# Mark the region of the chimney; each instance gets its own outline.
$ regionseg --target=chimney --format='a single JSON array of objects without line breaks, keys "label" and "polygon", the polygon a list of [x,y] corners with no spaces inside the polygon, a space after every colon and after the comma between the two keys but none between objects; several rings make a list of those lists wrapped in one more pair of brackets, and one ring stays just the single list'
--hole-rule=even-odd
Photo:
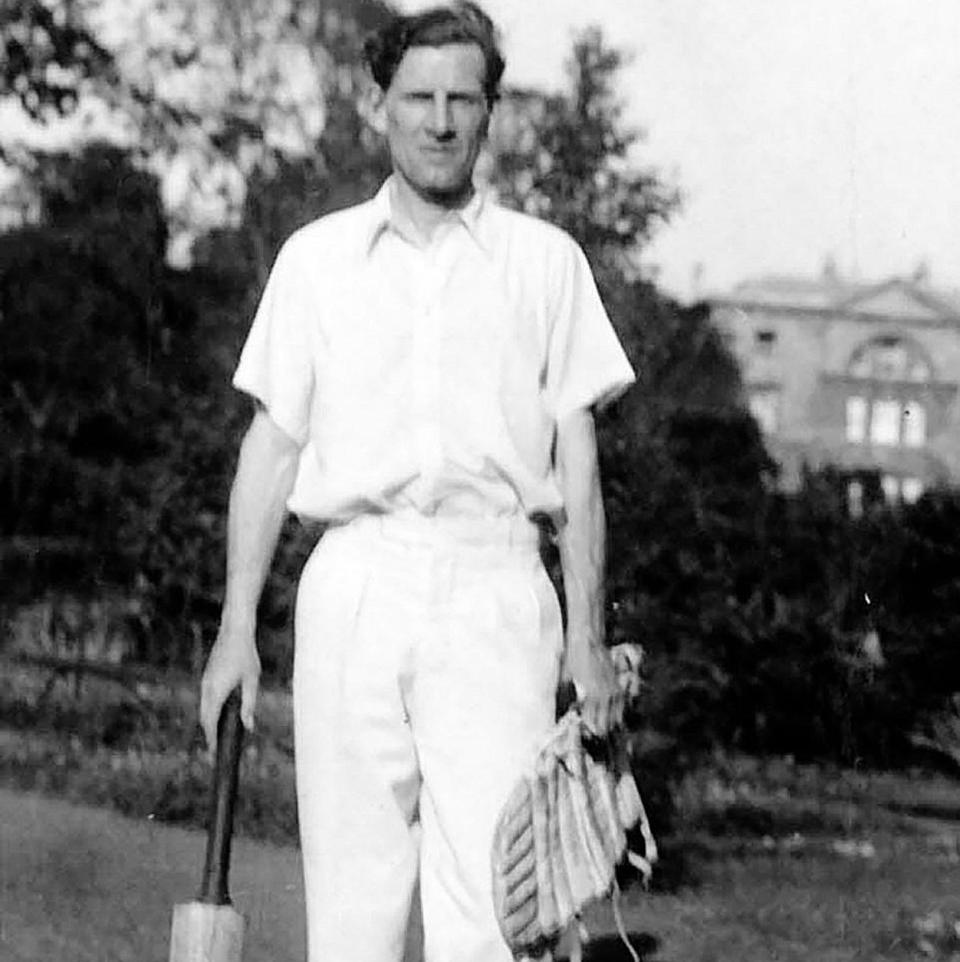
[{"label": "chimney", "polygon": [[701,299],[703,292],[703,282],[705,271],[703,261],[697,261],[691,266],[690,287],[690,295],[691,301],[695,302]]},{"label": "chimney", "polygon": [[911,279],[918,284],[927,284],[930,280],[930,266],[927,258],[922,258],[915,267]]},{"label": "chimney", "polygon": [[828,253],[823,259],[821,271],[821,278],[825,284],[836,285],[839,281],[839,273],[835,257],[832,253]]}]

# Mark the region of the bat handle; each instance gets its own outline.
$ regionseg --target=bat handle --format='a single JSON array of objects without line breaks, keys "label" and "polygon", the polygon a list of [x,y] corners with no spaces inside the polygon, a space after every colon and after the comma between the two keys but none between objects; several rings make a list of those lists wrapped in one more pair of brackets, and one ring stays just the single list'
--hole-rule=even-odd
[{"label": "bat handle", "polygon": [[208,828],[206,856],[198,902],[214,905],[229,905],[231,901],[228,889],[228,880],[234,811],[237,792],[239,766],[243,736],[243,727],[240,717],[240,688],[233,690],[225,702],[219,719]]}]

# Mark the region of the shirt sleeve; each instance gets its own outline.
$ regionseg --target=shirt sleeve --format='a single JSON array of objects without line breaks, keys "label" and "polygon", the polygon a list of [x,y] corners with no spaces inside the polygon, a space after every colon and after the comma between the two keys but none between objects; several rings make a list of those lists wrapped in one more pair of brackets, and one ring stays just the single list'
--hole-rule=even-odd
[{"label": "shirt sleeve", "polygon": [[635,381],[635,375],[615,332],[601,300],[589,265],[580,247],[571,241],[562,265],[562,275],[555,279],[556,298],[548,354],[546,390],[556,422],[576,410],[606,405],[619,396]]},{"label": "shirt sleeve", "polygon": [[233,378],[233,385],[261,402],[274,422],[301,447],[307,442],[314,383],[314,346],[316,338],[316,303],[311,296],[308,272],[297,261],[294,245],[289,240],[281,250],[271,271]]}]

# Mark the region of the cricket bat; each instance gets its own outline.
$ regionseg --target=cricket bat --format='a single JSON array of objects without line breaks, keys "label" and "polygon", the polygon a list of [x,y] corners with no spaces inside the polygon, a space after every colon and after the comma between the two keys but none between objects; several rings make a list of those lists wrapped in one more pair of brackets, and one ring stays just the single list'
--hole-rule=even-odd
[{"label": "cricket bat", "polygon": [[218,724],[218,733],[211,795],[206,854],[200,891],[195,900],[173,906],[169,962],[241,962],[244,918],[232,905],[228,889],[228,882],[232,829],[242,743],[243,727],[240,718],[240,691],[236,688],[225,702]]}]

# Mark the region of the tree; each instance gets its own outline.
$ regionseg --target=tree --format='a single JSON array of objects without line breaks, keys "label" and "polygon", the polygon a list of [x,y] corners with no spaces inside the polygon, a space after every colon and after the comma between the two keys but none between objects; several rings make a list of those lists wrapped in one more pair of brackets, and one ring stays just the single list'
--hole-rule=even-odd
[{"label": "tree", "polygon": [[335,93],[329,102],[325,127],[311,156],[295,158],[277,156],[268,164],[255,166],[249,174],[239,225],[214,230],[199,239],[195,249],[195,261],[225,278],[232,277],[239,291],[245,295],[242,302],[247,316],[265,283],[271,266],[282,242],[298,228],[319,216],[368,198],[376,191],[389,171],[389,162],[384,149],[364,122],[354,101]]},{"label": "tree", "polygon": [[211,229],[239,222],[248,179],[256,173],[269,179],[284,162],[318,162],[316,148],[325,126],[330,105],[355,99],[360,80],[359,51],[364,34],[387,19],[392,9],[385,0],[127,0],[2,0],[0,24],[10,28],[10,57],[0,80],[0,95],[18,96],[37,123],[54,122],[57,113],[80,109],[99,120],[101,129],[134,144],[143,165],[162,177],[172,254],[178,263],[188,262],[193,239]]},{"label": "tree", "polygon": [[23,555],[4,554],[5,600],[27,600],[57,588],[94,598],[111,589],[134,599],[146,625],[134,657],[159,663],[191,664],[217,611],[223,568],[224,521],[230,474],[246,407],[228,387],[221,305],[236,295],[200,273],[173,273],[164,265],[165,225],[156,179],[136,167],[129,155],[109,145],[92,145],[79,155],[41,156],[34,177],[44,213],[40,223],[0,236],[0,537],[25,546]]},{"label": "tree", "polygon": [[567,67],[570,88],[563,94],[546,97],[530,94],[506,98],[507,121],[495,126],[492,180],[503,202],[541,217],[568,231],[583,246],[599,283],[602,296],[640,381],[621,409],[638,433],[650,435],[676,411],[727,412],[740,408],[739,370],[703,304],[685,309],[664,296],[640,274],[638,256],[654,231],[668,220],[679,206],[679,191],[665,184],[657,171],[635,165],[641,133],[624,126],[622,105],[615,94],[618,75],[627,58],[624,52],[608,46],[601,31],[593,26],[576,37]]},{"label": "tree", "polygon": [[56,114],[69,113],[76,105],[81,85],[94,78],[113,76],[113,58],[83,23],[71,16],[71,4],[66,0],[0,0],[0,98],[15,96],[30,116],[38,120],[52,112]]},{"label": "tree", "polygon": [[123,77],[135,79],[131,109],[154,169],[166,171],[167,207],[177,252],[183,254],[196,235],[239,219],[245,199],[247,181],[254,175],[272,177],[284,163],[317,163],[317,145],[328,120],[330,104],[343,98],[354,99],[359,82],[359,51],[363,33],[385,20],[391,8],[381,0],[233,0],[217,3],[207,0],[139,0],[118,17],[114,6],[103,4],[91,20],[114,52]]},{"label": "tree", "polygon": [[583,246],[596,271],[611,272],[630,278],[636,275],[636,254],[655,229],[676,209],[679,198],[676,190],[666,186],[656,172],[635,167],[634,154],[642,135],[622,124],[622,106],[615,93],[616,78],[627,58],[623,52],[607,45],[600,28],[592,27],[577,35],[566,69],[570,87],[566,94],[542,98],[532,121],[534,136],[509,146],[496,156],[493,177],[504,201],[566,229]]},{"label": "tree", "polygon": [[1,487],[0,531],[5,535],[77,537],[100,551],[104,566],[117,556],[110,534],[118,500],[153,447],[153,437],[142,427],[157,408],[164,373],[169,373],[174,332],[165,324],[162,268],[165,228],[156,180],[134,167],[123,151],[95,144],[78,157],[55,155],[39,158],[35,184],[42,200],[43,222],[0,236],[0,429],[5,441],[0,467]]}]

